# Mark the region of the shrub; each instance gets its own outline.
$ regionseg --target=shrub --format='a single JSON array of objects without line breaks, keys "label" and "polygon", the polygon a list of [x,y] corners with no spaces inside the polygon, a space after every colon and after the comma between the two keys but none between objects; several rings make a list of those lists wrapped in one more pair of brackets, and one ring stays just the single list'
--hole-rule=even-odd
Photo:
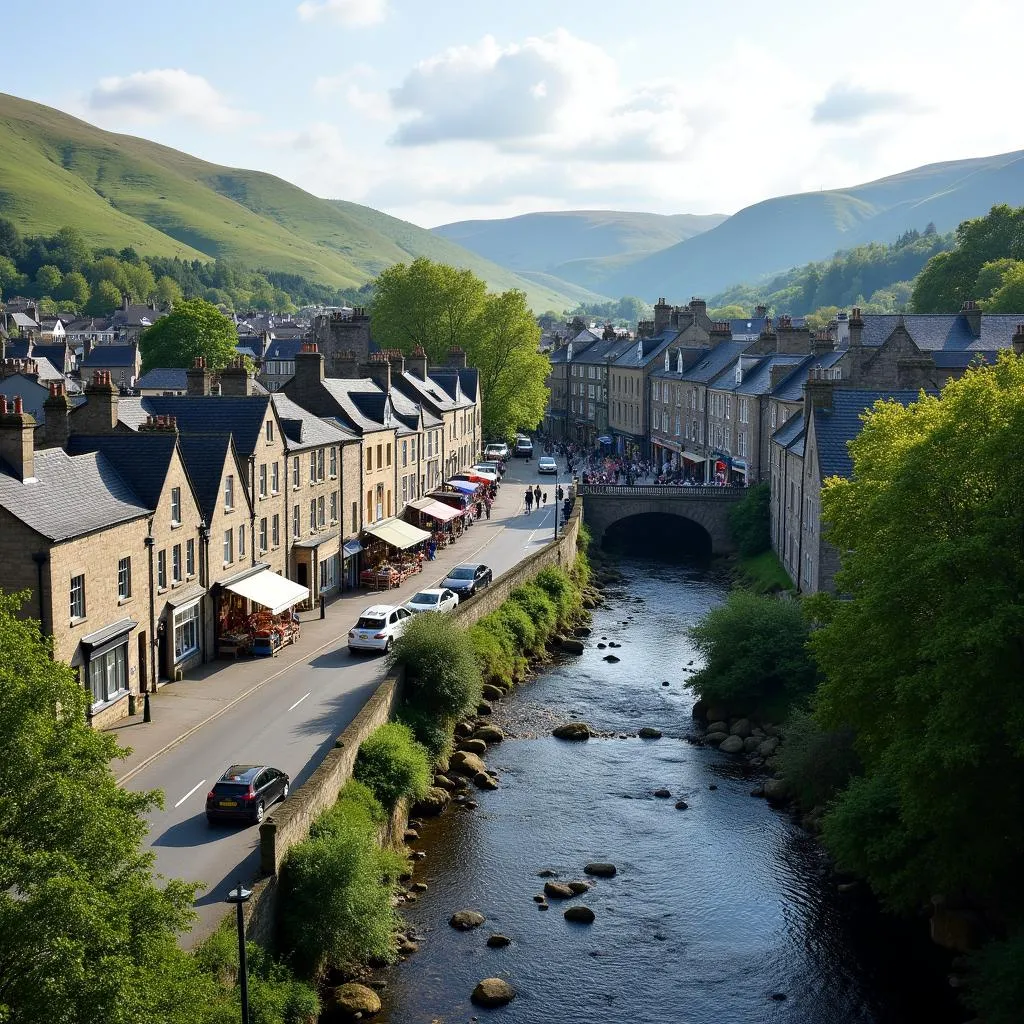
[{"label": "shrub", "polygon": [[454,720],[450,718],[440,718],[404,703],[396,710],[396,719],[409,727],[412,731],[417,741],[426,748],[434,765],[448,758],[453,748],[452,732]]},{"label": "shrub", "polygon": [[534,580],[535,584],[547,594],[555,606],[558,624],[565,625],[571,622],[580,609],[580,594],[578,588],[568,574],[559,568],[550,567],[541,571]]},{"label": "shrub", "polygon": [[704,658],[704,667],[694,674],[690,684],[704,700],[741,711],[769,713],[775,719],[788,705],[807,698],[815,687],[817,672],[807,647],[808,629],[799,603],[750,593],[740,588],[731,591],[725,603],[711,610],[690,631],[690,637]]},{"label": "shrub", "polygon": [[1021,1019],[1021,1008],[1024,1003],[1024,932],[1018,932],[1007,940],[989,943],[970,957],[970,986],[966,994],[966,1002],[988,1024],[1015,1024]]},{"label": "shrub", "polygon": [[425,747],[418,743],[411,728],[399,722],[388,722],[376,729],[360,746],[354,766],[354,778],[369,788],[380,803],[391,811],[401,798],[420,799],[430,787],[431,777],[429,755]]},{"label": "shrub", "polygon": [[537,630],[534,624],[520,605],[506,600],[493,614],[501,628],[511,636],[516,654],[523,656],[534,650],[537,640]]},{"label": "shrub", "polygon": [[778,765],[797,801],[805,809],[824,805],[846,786],[850,780],[860,769],[860,761],[853,747],[853,729],[824,730],[806,710],[795,709],[790,713],[785,732],[785,741],[778,752]]},{"label": "shrub", "polygon": [[382,850],[377,846],[375,817],[384,814],[367,789],[349,782],[337,804],[317,820],[308,839],[291,848],[282,870],[281,935],[284,948],[289,951],[295,970],[317,981],[329,968],[347,969],[372,958],[391,962],[395,956],[393,934],[400,920],[392,904],[394,880],[401,861],[393,852]]},{"label": "shrub", "polygon": [[577,551],[570,574],[573,581],[581,591],[588,587],[591,579],[591,569],[589,560],[586,554],[586,549],[581,547],[581,549]]},{"label": "shrub", "polygon": [[730,509],[728,519],[731,533],[741,556],[750,557],[770,549],[770,516],[769,512],[770,488],[769,483],[759,483],[748,488],[741,500]]},{"label": "shrub", "polygon": [[469,635],[483,679],[490,683],[502,683],[511,686],[516,678],[520,660],[526,662],[517,655],[514,638],[493,613],[482,619],[469,630]]},{"label": "shrub", "polygon": [[391,656],[391,666],[403,665],[406,671],[406,700],[413,707],[439,717],[457,718],[475,707],[480,702],[482,681],[473,646],[465,630],[450,615],[424,614],[416,616],[396,643]]},{"label": "shrub", "polygon": [[557,608],[545,591],[532,581],[514,589],[510,595],[509,600],[519,606],[535,626],[535,643],[538,648],[549,638],[557,623]]}]

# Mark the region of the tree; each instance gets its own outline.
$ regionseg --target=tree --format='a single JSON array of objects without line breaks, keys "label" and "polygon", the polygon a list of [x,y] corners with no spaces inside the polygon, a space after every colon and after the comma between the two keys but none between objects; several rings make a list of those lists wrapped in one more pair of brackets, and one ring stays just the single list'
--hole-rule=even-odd
[{"label": "tree", "polygon": [[24,242],[18,229],[14,223],[6,218],[0,218],[0,255],[16,262],[21,259],[24,252]]},{"label": "tree", "polygon": [[159,889],[151,880],[152,855],[139,851],[147,827],[143,815],[159,801],[156,793],[137,793],[117,785],[108,765],[122,753],[111,734],[92,729],[86,722],[87,696],[73,669],[53,661],[37,623],[18,618],[19,606],[28,595],[0,595],[0,791],[8,795],[0,804],[0,1018],[27,1024],[45,1024],[52,1021],[185,1022],[198,1020],[210,993],[188,957],[178,949],[176,935],[191,921],[195,887],[173,881]]},{"label": "tree", "polygon": [[14,262],[6,256],[0,255],[0,296],[15,294],[18,289],[24,286],[24,275],[20,274]]},{"label": "tree", "polygon": [[91,293],[88,282],[83,274],[77,270],[64,275],[55,293],[55,297],[63,302],[68,303],[76,309],[81,309],[88,302]]},{"label": "tree", "polygon": [[866,774],[839,797],[825,820],[825,837],[841,865],[862,874],[890,905],[910,907],[936,893],[969,893],[1006,915],[1024,912],[1016,880],[1024,850],[1024,817],[1007,809],[1024,806],[1024,689],[1024,604],[1024,505],[1024,466],[1005,455],[1016,447],[1024,419],[1024,360],[1004,354],[996,366],[976,368],[944,387],[941,398],[924,396],[906,408],[894,402],[877,403],[851,447],[853,477],[826,481],[821,509],[831,543],[843,554],[835,586],[844,599],[815,596],[811,606],[822,627],[812,634],[811,645],[825,676],[816,699],[816,715],[825,728],[853,727]]},{"label": "tree", "polygon": [[131,299],[136,302],[144,302],[149,300],[156,290],[156,283],[153,273],[148,264],[141,262],[137,264],[122,263],[123,271],[127,286],[126,290]]},{"label": "tree", "polygon": [[156,281],[155,292],[156,302],[164,309],[169,309],[184,299],[183,290],[175,279],[167,275],[163,275]]},{"label": "tree", "polygon": [[39,268],[35,276],[35,288],[40,296],[53,296],[61,284],[63,277],[62,273],[57,267],[50,265],[45,265]]},{"label": "tree", "polygon": [[106,316],[122,305],[122,293],[110,280],[102,279],[93,287],[91,296],[83,311],[92,316]]},{"label": "tree", "polygon": [[1012,313],[1024,310],[1024,261],[1014,261],[1012,266],[1005,270],[1000,285],[984,304],[985,311],[995,313]]},{"label": "tree", "polygon": [[64,226],[49,241],[50,252],[54,264],[64,273],[85,268],[92,259],[92,251],[83,234],[76,228]]},{"label": "tree", "polygon": [[1019,261],[1006,257],[986,262],[979,271],[973,287],[973,297],[983,301],[989,299],[1003,284],[1008,272],[1019,266]]},{"label": "tree", "polygon": [[140,348],[144,371],[157,367],[192,367],[196,357],[204,357],[209,367],[215,370],[223,369],[234,357],[237,340],[237,332],[233,321],[221,313],[216,307],[202,299],[192,299],[181,302],[167,315],[142,332],[140,339]]},{"label": "tree", "polygon": [[770,529],[770,485],[766,482],[753,485],[746,490],[742,499],[731,508],[728,515],[730,531],[737,544],[740,555],[744,557],[751,557],[769,549],[771,544]]}]

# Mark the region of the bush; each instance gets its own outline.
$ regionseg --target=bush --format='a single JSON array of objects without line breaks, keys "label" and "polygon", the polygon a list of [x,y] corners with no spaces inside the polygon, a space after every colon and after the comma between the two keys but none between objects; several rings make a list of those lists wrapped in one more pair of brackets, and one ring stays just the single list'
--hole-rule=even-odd
[{"label": "bush", "polygon": [[805,699],[814,689],[818,673],[807,648],[808,628],[798,602],[751,594],[740,588],[730,593],[725,603],[711,610],[690,631],[690,637],[704,658],[704,667],[694,674],[690,685],[705,701],[726,705],[729,709],[753,713],[758,712],[777,719],[789,705]]},{"label": "bush", "polygon": [[750,557],[770,549],[770,487],[768,483],[759,483],[748,488],[742,499],[729,510],[728,519],[731,533],[741,556]]},{"label": "bush", "polygon": [[521,666],[525,666],[525,659],[517,653],[515,639],[493,612],[482,619],[469,630],[469,635],[483,679],[488,683],[512,686]]},{"label": "bush", "polygon": [[537,641],[537,630],[530,618],[519,604],[506,601],[492,614],[497,621],[499,628],[511,636],[516,655],[525,656],[535,649]]},{"label": "bush", "polygon": [[391,811],[401,798],[420,799],[430,787],[431,779],[429,756],[426,748],[417,742],[411,727],[398,722],[388,722],[376,729],[360,746],[354,766],[354,778],[369,788],[380,803]]},{"label": "bush", "polygon": [[557,608],[545,591],[532,581],[514,589],[509,597],[509,601],[519,606],[531,621],[535,630],[535,647],[540,648],[554,631],[558,617]]},{"label": "bush", "polygon": [[555,606],[558,625],[564,626],[572,622],[579,610],[581,597],[579,589],[567,573],[558,568],[550,567],[541,571],[533,582],[546,593]]},{"label": "bush", "polygon": [[586,553],[586,548],[581,546],[576,555],[573,564],[570,574],[572,580],[581,592],[586,589],[589,585],[591,577],[591,568],[589,560]]},{"label": "bush", "polygon": [[1019,932],[1007,940],[988,943],[979,951],[971,955],[969,972],[970,984],[965,1001],[988,1024],[1016,1024],[1021,1018],[1021,1008],[1024,1004],[1024,932]]},{"label": "bush", "polygon": [[452,732],[455,720],[448,718],[440,718],[404,703],[396,710],[396,719],[406,725],[412,730],[417,742],[423,745],[429,753],[432,765],[436,765],[450,756],[453,748]]},{"label": "bush", "polygon": [[778,765],[797,801],[805,810],[824,805],[846,786],[852,777],[860,772],[860,761],[853,747],[853,733],[852,729],[826,730],[818,725],[811,714],[801,709],[793,709],[786,724],[785,740],[778,752]]},{"label": "bush", "polygon": [[404,862],[392,852],[378,848],[376,819],[383,818],[383,811],[364,786],[350,782],[344,789],[338,803],[316,821],[308,839],[291,848],[282,870],[281,933],[284,948],[288,950],[297,972],[318,981],[329,968],[349,969],[372,958],[392,962],[395,957],[393,935],[400,920],[392,904],[394,881]]},{"label": "bush", "polygon": [[481,698],[482,679],[472,644],[467,633],[451,616],[429,613],[416,616],[396,642],[391,657],[391,667],[402,665],[406,672],[406,701],[414,708],[442,718],[457,718],[477,706]]}]

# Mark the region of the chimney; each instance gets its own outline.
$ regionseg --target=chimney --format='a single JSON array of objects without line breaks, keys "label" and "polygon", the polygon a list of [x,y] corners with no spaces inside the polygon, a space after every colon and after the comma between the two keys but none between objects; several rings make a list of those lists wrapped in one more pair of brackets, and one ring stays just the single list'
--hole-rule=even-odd
[{"label": "chimney", "polygon": [[409,371],[421,380],[426,380],[427,376],[428,358],[422,346],[417,345],[412,351],[411,355],[408,359]]},{"label": "chimney", "polygon": [[968,299],[963,302],[961,310],[961,314],[967,319],[968,325],[972,335],[975,338],[980,338],[981,332],[981,309],[976,301],[972,299]]},{"label": "chimney", "polygon": [[34,431],[36,424],[32,416],[24,412],[21,396],[14,396],[13,406],[9,408],[7,396],[0,395],[0,459],[11,467],[16,478],[23,482],[34,480]]},{"label": "chimney", "polygon": [[332,376],[345,379],[357,379],[360,375],[360,368],[356,354],[354,350],[349,349],[337,352],[334,358],[334,368],[335,372]]},{"label": "chimney", "polygon": [[315,341],[304,341],[295,357],[295,372],[291,382],[294,398],[299,404],[303,404],[303,400],[315,400],[314,396],[318,396],[321,390],[321,384],[325,377],[324,359]]},{"label": "chimney", "polygon": [[820,357],[833,351],[835,347],[833,338],[827,330],[822,330],[817,332],[812,336],[811,345],[811,351],[814,356]]},{"label": "chimney", "polygon": [[44,404],[44,423],[42,435],[43,447],[50,448],[64,448],[70,435],[69,415],[72,407],[67,395],[66,384],[64,380],[49,382],[49,395]]},{"label": "chimney", "polygon": [[390,362],[392,376],[399,376],[403,374],[405,370],[405,359],[404,355],[400,349],[386,350],[385,354]]},{"label": "chimney", "polygon": [[805,428],[809,424],[811,416],[814,410],[822,410],[829,411],[832,407],[833,382],[826,377],[823,368],[819,366],[814,366],[809,370],[808,379],[804,387],[804,420]]},{"label": "chimney", "polygon": [[862,334],[864,323],[862,317],[861,311],[859,307],[853,307],[850,312],[848,323],[849,335],[849,350],[860,350],[862,346]]},{"label": "chimney", "polygon": [[848,346],[850,334],[849,329],[849,320],[846,312],[838,312],[836,319],[835,349],[841,349]]},{"label": "chimney", "polygon": [[83,341],[83,346],[82,357],[83,365],[91,353],[93,346],[92,338],[85,338]]},{"label": "chimney", "polygon": [[467,357],[464,350],[458,347],[455,347],[449,350],[448,357],[448,366],[456,368],[467,368]]},{"label": "chimney", "polygon": [[794,327],[790,316],[779,316],[776,340],[776,351],[781,353],[794,354],[805,354],[811,352],[810,330],[806,327]]},{"label": "chimney", "polygon": [[713,344],[716,344],[721,341],[726,341],[731,339],[731,325],[730,321],[716,321],[712,323],[710,333],[714,339]]},{"label": "chimney", "polygon": [[693,297],[688,304],[695,318],[706,317],[706,303],[704,299]]},{"label": "chimney", "polygon": [[789,374],[793,371],[794,367],[790,364],[773,363],[770,367],[770,390],[774,391]]},{"label": "chimney", "polygon": [[186,370],[187,396],[208,396],[211,392],[211,383],[212,375],[207,365],[205,357],[195,357],[193,367]]},{"label": "chimney", "polygon": [[84,434],[106,434],[115,430],[118,423],[118,401],[119,389],[112,384],[110,372],[106,370],[96,370],[91,381],[85,387],[86,403],[76,411],[73,425],[75,433]]},{"label": "chimney", "polygon": [[669,327],[671,318],[672,308],[662,296],[654,307],[654,334],[657,335]]},{"label": "chimney", "polygon": [[246,366],[244,357],[236,356],[229,365],[220,372],[221,395],[243,397],[252,395],[252,374]]},{"label": "chimney", "polygon": [[1012,338],[1012,347],[1013,351],[1016,356],[1024,356],[1024,324],[1018,324],[1015,332]]},{"label": "chimney", "polygon": [[147,416],[145,423],[139,426],[139,432],[151,433],[158,432],[172,432],[177,434],[178,430],[175,415],[157,415],[155,416]]},{"label": "chimney", "polygon": [[360,370],[363,375],[372,379],[385,394],[390,393],[391,383],[391,365],[386,354],[382,352],[371,353],[368,361],[360,366]]}]

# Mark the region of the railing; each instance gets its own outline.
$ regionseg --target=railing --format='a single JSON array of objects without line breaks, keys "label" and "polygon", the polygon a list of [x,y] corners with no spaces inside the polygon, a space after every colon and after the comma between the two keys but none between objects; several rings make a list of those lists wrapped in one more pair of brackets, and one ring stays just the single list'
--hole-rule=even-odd
[{"label": "railing", "polygon": [[648,485],[578,484],[575,492],[581,496],[634,497],[646,497],[680,499],[715,499],[734,500],[743,496],[745,490],[739,487],[698,485],[690,486]]}]

